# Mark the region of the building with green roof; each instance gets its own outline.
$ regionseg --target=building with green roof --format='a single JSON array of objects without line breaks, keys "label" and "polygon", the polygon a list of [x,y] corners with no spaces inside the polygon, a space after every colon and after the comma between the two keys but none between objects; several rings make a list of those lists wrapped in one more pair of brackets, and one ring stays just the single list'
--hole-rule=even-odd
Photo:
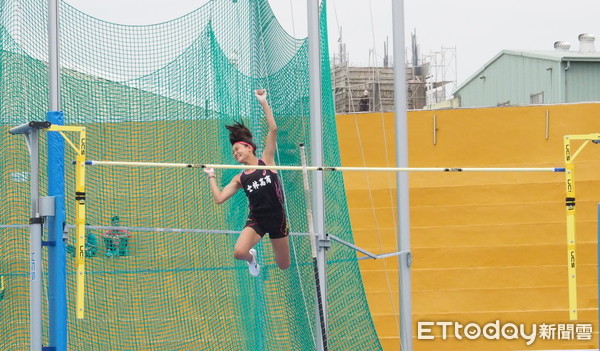
[{"label": "building with green roof", "polygon": [[579,38],[580,46],[578,51],[569,51],[570,44],[563,42],[555,42],[555,51],[521,51],[503,50],[457,88],[454,95],[460,107],[478,107],[585,102],[600,101],[600,52],[595,50],[594,43],[594,36],[590,34],[581,34]]}]

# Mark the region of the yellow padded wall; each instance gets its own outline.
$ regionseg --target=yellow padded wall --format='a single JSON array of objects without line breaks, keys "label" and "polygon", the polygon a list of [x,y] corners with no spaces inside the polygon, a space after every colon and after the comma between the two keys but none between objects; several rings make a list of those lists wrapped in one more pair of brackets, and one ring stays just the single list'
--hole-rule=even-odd
[{"label": "yellow padded wall", "polygon": [[[590,143],[575,160],[575,172],[577,203],[577,238],[579,321],[570,321],[568,311],[567,266],[564,173],[410,173],[411,246],[413,257],[412,276],[413,344],[415,350],[533,350],[586,349],[597,347],[597,205],[600,200],[600,145]],[[563,135],[600,133],[600,103],[564,105],[423,111],[408,112],[409,167],[563,167]],[[353,230],[357,244],[375,253],[397,251],[397,232],[395,175],[386,173],[345,172],[344,176]],[[395,166],[394,113],[343,114],[336,117],[343,166]],[[524,324],[528,330],[543,323],[561,325],[591,323],[594,331],[592,340],[542,340],[539,336],[531,346],[523,337],[515,340],[457,339],[450,331],[446,340],[440,339],[441,329],[434,329],[435,340],[417,340],[418,321],[473,323],[483,326],[498,319],[502,323]],[[399,350],[398,283],[397,258],[361,261],[361,268],[372,314],[384,350]]]}]

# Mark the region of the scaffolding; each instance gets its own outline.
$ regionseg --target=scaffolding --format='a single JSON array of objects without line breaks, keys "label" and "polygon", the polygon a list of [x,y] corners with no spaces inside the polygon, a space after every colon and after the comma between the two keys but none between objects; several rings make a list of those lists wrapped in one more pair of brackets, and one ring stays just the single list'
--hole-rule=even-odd
[{"label": "scaffolding", "polygon": [[[333,56],[331,70],[336,112],[341,113],[372,112],[387,112],[394,111],[394,83],[393,68],[388,65],[387,43],[384,43],[384,56],[382,65],[378,65],[377,60],[370,60],[368,67],[351,66],[345,44],[340,37],[338,47],[339,53]],[[407,108],[411,110],[423,109],[448,100],[457,86],[457,64],[455,47],[444,47],[439,51],[424,55],[419,58],[419,51],[416,37],[416,33],[412,33],[412,53],[410,58],[406,60]]]}]

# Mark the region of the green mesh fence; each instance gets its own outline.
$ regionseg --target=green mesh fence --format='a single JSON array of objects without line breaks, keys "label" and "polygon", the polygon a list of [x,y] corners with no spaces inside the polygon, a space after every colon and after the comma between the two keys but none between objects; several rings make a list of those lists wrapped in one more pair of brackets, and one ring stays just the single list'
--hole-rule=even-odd
[{"label": "green mesh fence", "polygon": [[[244,263],[234,260],[232,250],[238,234],[225,232],[242,230],[247,214],[247,201],[241,191],[220,207],[213,203],[204,172],[191,169],[158,169],[96,166],[87,168],[87,222],[92,226],[110,226],[112,216],[120,216],[120,225],[135,228],[125,251],[108,257],[102,229],[88,229],[87,235],[97,243],[87,251],[86,319],[75,319],[75,259],[68,253],[68,341],[70,350],[314,350],[314,281],[308,237],[291,237],[292,266],[284,272],[276,268],[268,238],[256,245],[262,267],[260,278],[251,278]],[[67,125],[85,125],[88,135],[88,160],[235,164],[224,125],[240,118],[253,129],[260,153],[267,126],[252,90],[266,87],[279,129],[277,164],[300,165],[299,142],[310,143],[307,40],[291,38],[279,25],[266,0],[214,0],[186,16],[164,23],[145,26],[131,26],[108,23],[89,16],[62,2],[60,6],[61,105]],[[29,348],[29,229],[29,158],[23,137],[8,135],[8,128],[33,120],[43,120],[48,108],[46,2],[35,0],[0,0],[0,106],[2,111],[0,141],[0,249],[0,275],[4,277],[5,290],[0,302],[0,350],[21,350]],[[329,345],[331,350],[381,350],[366,302],[355,252],[335,242],[328,252]],[[352,238],[341,173],[325,174],[326,231],[351,242]],[[340,165],[327,49],[322,51],[325,164]],[[307,233],[301,172],[281,171],[291,232]],[[67,222],[74,224],[74,169],[67,165]],[[41,133],[41,190],[45,194],[45,133]],[[48,343],[47,285],[44,289],[44,344]],[[219,185],[224,186],[238,171],[217,171]],[[326,49],[326,14],[321,12],[321,42]],[[68,165],[76,155],[66,144],[66,158]],[[181,228],[178,232],[155,231],[150,228]],[[74,233],[71,229],[69,243],[73,245]],[[202,234],[198,229],[215,231]]]}]

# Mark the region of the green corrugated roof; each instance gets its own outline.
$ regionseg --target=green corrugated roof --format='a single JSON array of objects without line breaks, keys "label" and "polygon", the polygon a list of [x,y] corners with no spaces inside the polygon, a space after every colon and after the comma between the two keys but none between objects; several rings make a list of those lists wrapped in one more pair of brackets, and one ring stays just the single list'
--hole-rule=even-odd
[{"label": "green corrugated roof", "polygon": [[499,58],[504,55],[519,56],[559,62],[574,61],[600,62],[600,52],[583,53],[572,51],[544,50],[546,51],[527,51],[503,50],[496,55],[458,87],[454,93],[456,93],[460,90],[475,78],[479,77],[480,73],[495,62]]},{"label": "green corrugated roof", "polygon": [[510,55],[544,59],[548,60],[559,61],[600,61],[600,52],[584,53],[577,52],[571,51],[559,51],[555,50],[537,51],[522,51],[504,50],[501,53]]}]

